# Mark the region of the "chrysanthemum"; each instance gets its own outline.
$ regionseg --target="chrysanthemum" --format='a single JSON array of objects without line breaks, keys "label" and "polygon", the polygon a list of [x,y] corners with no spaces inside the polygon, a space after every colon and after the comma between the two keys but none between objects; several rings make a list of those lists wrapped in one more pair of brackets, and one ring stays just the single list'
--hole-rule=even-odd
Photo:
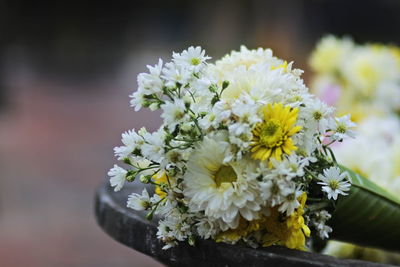
[{"label": "chrysanthemum", "polygon": [[248,160],[242,160],[237,162],[223,163],[225,146],[223,140],[216,140],[206,137],[189,159],[187,166],[187,171],[184,177],[184,195],[188,200],[190,210],[194,212],[204,212],[205,216],[214,219],[222,219],[231,228],[236,228],[239,222],[239,218],[242,217],[250,221],[258,217],[258,214],[262,201],[259,195],[259,190],[255,179],[251,180],[246,173],[246,169],[250,167]]},{"label": "chrysanthemum", "polygon": [[256,125],[253,131],[253,139],[251,153],[253,151],[252,158],[262,160],[267,160],[272,157],[279,161],[282,159],[282,154],[290,155],[294,151],[297,149],[291,137],[292,136],[301,130],[301,126],[295,126],[298,114],[298,108],[293,109],[289,106],[285,106],[281,103],[267,104],[263,109],[264,117],[264,121]]}]

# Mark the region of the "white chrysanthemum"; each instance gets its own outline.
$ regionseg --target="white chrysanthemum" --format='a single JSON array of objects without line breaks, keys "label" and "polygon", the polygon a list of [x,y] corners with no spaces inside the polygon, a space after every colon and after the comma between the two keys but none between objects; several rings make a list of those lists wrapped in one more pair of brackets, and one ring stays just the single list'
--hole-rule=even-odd
[{"label": "white chrysanthemum", "polygon": [[263,64],[267,64],[271,67],[272,66],[278,66],[284,63],[284,61],[273,56],[273,53],[271,49],[266,49],[260,48],[252,50],[247,49],[243,44],[240,48],[240,51],[233,51],[225,56],[221,59],[216,61],[215,65],[218,72],[223,73],[232,71],[237,68],[242,66],[248,69],[252,66],[258,64],[262,63]]},{"label": "white chrysanthemum", "polygon": [[246,173],[247,169],[251,168],[251,164],[246,160],[242,160],[238,162],[223,163],[224,155],[227,145],[223,140],[217,140],[205,137],[203,141],[192,154],[187,164],[187,171],[184,176],[184,194],[188,201],[190,210],[196,212],[204,212],[205,216],[209,217],[214,220],[221,219],[233,229],[238,226],[240,216],[250,221],[256,219],[260,210],[261,200],[257,183],[255,179],[250,180]]},{"label": "white chrysanthemum", "polygon": [[255,101],[264,101],[264,103],[283,93],[283,92],[290,84],[288,79],[289,78],[282,74],[282,70],[270,70],[268,66],[264,65],[256,65],[249,69],[242,67],[240,67],[231,72],[225,73],[224,80],[229,80],[230,82],[229,86],[224,91],[222,94],[222,99],[229,101],[233,101],[238,98],[239,98],[242,93],[246,93]]},{"label": "white chrysanthemum", "polygon": [[115,164],[113,168],[109,170],[108,175],[109,177],[110,175],[110,184],[113,188],[114,186],[114,191],[118,191],[121,190],[124,185],[126,178],[127,171],[124,169]]},{"label": "white chrysanthemum", "polygon": [[347,172],[343,172],[341,173],[340,169],[337,167],[329,167],[331,168],[323,170],[323,175],[319,174],[318,178],[322,181],[317,183],[321,185],[322,185],[322,191],[326,192],[328,195],[328,199],[332,198],[336,201],[339,194],[344,195],[349,195],[346,192],[350,190],[350,188],[351,184],[347,181],[344,179],[349,176]]}]

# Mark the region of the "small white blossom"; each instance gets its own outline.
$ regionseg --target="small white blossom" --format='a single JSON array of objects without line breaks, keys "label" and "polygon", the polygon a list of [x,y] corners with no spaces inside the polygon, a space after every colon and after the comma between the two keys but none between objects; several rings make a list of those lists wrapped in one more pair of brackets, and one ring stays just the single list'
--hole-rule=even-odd
[{"label": "small white blossom", "polygon": [[331,119],[330,128],[333,132],[333,135],[330,137],[334,140],[341,140],[347,137],[351,137],[354,138],[355,136],[355,132],[351,129],[356,126],[356,124],[350,120],[350,115],[346,115],[344,116],[339,118]]},{"label": "small white blossom", "polygon": [[113,168],[109,170],[108,175],[110,178],[110,180],[109,180],[112,187],[114,187],[114,191],[120,191],[124,185],[126,177],[127,171],[124,169],[115,164]]},{"label": "small white blossom", "polygon": [[161,78],[162,66],[163,62],[160,58],[159,61],[157,65],[153,66],[148,65],[147,68],[149,69],[149,73],[140,73],[137,78],[139,90],[143,90],[144,94],[149,95],[155,93],[160,93],[162,90],[163,86],[163,82]]},{"label": "small white blossom", "polygon": [[339,168],[337,167],[330,167],[330,168],[323,171],[324,175],[318,174],[318,178],[322,181],[317,183],[324,186],[322,186],[322,191],[326,192],[328,195],[328,199],[332,198],[336,201],[339,194],[346,195],[347,195],[346,191],[349,191],[351,185],[348,181],[344,180],[344,179],[349,176],[347,172],[343,172],[341,173]]},{"label": "small white blossom", "polygon": [[136,148],[140,148],[140,147],[144,142],[143,138],[135,132],[134,128],[133,130],[129,130],[125,132],[122,134],[122,138],[121,140],[124,145],[125,146],[116,147],[114,148],[114,152],[118,159],[119,160],[121,160],[129,156]]},{"label": "small white blossom", "polygon": [[145,144],[142,145],[142,152],[143,156],[150,160],[157,162],[161,162],[163,158],[164,148],[163,150],[164,144],[165,133],[160,130],[151,134],[147,133],[143,136],[145,140]]},{"label": "small white blossom", "polygon": [[133,193],[128,196],[127,207],[140,211],[141,210],[146,210],[150,208],[151,207],[151,203],[149,195],[146,189],[144,188],[142,192],[142,194]]},{"label": "small white blossom", "polygon": [[311,220],[312,225],[315,227],[318,232],[319,237],[322,239],[330,238],[329,237],[329,233],[332,232],[332,228],[330,226],[326,225],[326,223],[331,217],[331,215],[325,210],[320,210],[322,211],[315,212]]},{"label": "small white blossom", "polygon": [[164,122],[168,127],[169,131],[173,131],[176,125],[184,122],[190,119],[190,117],[186,109],[184,101],[181,99],[175,99],[175,101],[173,102],[167,102],[160,107],[164,110],[161,116],[164,120]]},{"label": "small white blossom", "polygon": [[198,72],[199,71],[203,68],[206,61],[207,60],[211,58],[211,57],[205,55],[205,51],[199,46],[195,47],[191,46],[186,50],[179,54],[180,53],[173,53],[173,61],[177,64],[181,64],[181,65],[190,67],[194,72]]},{"label": "small white blossom", "polygon": [[183,66],[175,64],[172,62],[168,62],[170,63],[166,63],[164,70],[163,68],[163,73],[162,78],[164,78],[167,82],[164,84],[169,87],[175,87],[177,83],[184,85],[188,82],[191,77],[192,73],[186,68]]},{"label": "small white blossom", "polygon": [[286,212],[287,215],[291,215],[294,211],[296,208],[300,206],[298,199],[304,191],[301,191],[299,187],[296,187],[293,183],[290,187],[286,187],[283,191],[284,197],[283,203],[281,205],[278,210],[282,212],[282,213]]}]

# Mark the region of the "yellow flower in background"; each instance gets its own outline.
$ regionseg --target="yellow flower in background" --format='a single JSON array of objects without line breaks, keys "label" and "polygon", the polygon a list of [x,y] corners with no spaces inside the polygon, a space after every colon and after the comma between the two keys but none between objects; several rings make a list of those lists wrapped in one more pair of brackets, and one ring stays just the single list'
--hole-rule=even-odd
[{"label": "yellow flower in background", "polygon": [[254,138],[253,139],[251,152],[253,153],[251,158],[262,160],[267,160],[274,157],[277,161],[282,161],[282,154],[290,155],[293,151],[298,150],[291,137],[292,136],[301,130],[301,126],[295,126],[298,115],[298,108],[292,108],[289,106],[285,106],[281,103],[277,103],[273,104],[267,104],[263,109],[264,121],[256,125],[253,131]]},{"label": "yellow flower in background", "polygon": [[312,54],[310,60],[310,64],[314,72],[323,73],[335,72],[340,66],[341,61],[347,52],[352,46],[352,42],[346,39],[342,40],[337,38],[333,36],[328,36],[323,39],[318,44],[315,50]]}]

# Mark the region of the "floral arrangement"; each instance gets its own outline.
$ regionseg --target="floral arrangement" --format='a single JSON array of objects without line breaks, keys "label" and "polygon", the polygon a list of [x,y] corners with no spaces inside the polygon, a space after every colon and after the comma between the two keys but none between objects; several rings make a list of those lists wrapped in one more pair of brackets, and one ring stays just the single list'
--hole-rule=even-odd
[{"label": "floral arrangement", "polygon": [[377,116],[386,116],[395,113],[400,114],[400,48],[393,46],[387,46],[375,43],[360,45],[356,44],[349,38],[339,38],[332,36],[326,36],[319,41],[310,58],[310,66],[315,73],[311,87],[315,92],[319,96],[330,105],[335,105],[339,113],[345,114],[352,113],[352,119],[358,122],[364,118],[374,115]]},{"label": "floral arrangement", "polygon": [[293,64],[275,57],[270,49],[249,50],[243,46],[239,51],[234,51],[212,64],[201,47],[190,47],[181,53],[173,53],[171,62],[165,63],[161,60],[154,66],[148,66],[149,72],[138,74],[138,90],[131,95],[131,104],[137,111],[143,107],[161,111],[162,125],[157,131],[150,133],[146,129],[130,130],[122,134],[123,145],[114,149],[117,159],[124,163],[125,168],[115,165],[109,172],[111,186],[118,191],[127,183],[138,179],[144,184],[153,186],[155,193],[151,195],[145,188],[141,194],[132,193],[127,200],[127,206],[133,209],[146,211],[148,220],[155,215],[160,217],[157,235],[165,244],[164,250],[174,246],[181,240],[193,245],[196,239],[211,239],[232,244],[241,243],[254,247],[279,244],[293,249],[306,250],[306,239],[312,235],[328,238],[333,229],[325,223],[330,219],[337,201],[348,194],[351,186],[349,175],[339,167],[330,146],[349,136],[354,138],[353,123],[348,115],[338,118],[334,117],[334,110],[309,92],[301,78],[302,70],[293,68]]}]

